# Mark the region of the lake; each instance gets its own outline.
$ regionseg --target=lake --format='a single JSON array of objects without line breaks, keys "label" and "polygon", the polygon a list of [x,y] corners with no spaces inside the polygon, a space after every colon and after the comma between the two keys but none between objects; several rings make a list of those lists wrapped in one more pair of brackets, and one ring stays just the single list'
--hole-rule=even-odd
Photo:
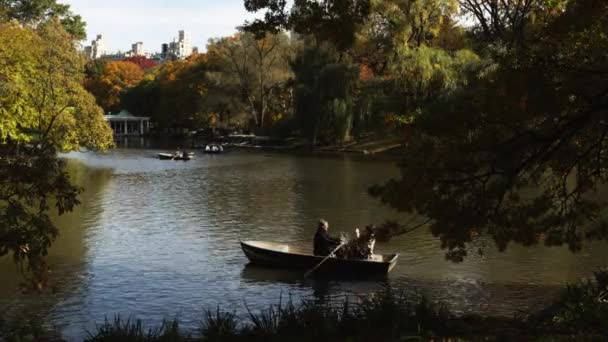
[{"label": "lake", "polygon": [[580,280],[608,262],[608,250],[605,243],[588,244],[579,254],[572,254],[565,248],[511,246],[504,254],[496,251],[491,242],[482,240],[470,250],[485,246],[484,255],[473,252],[464,262],[456,264],[446,260],[437,240],[424,228],[377,245],[377,251],[400,253],[399,264],[385,280],[323,281],[303,278],[301,273],[246,267],[247,261],[237,242],[249,239],[288,241],[312,238],[319,218],[328,219],[333,234],[343,231],[352,234],[354,228],[391,219],[409,222],[409,216],[391,210],[367,195],[367,187],[398,175],[395,160],[372,160],[354,156],[298,155],[266,153],[258,151],[233,151],[220,155],[199,155],[189,162],[157,160],[154,149],[122,148],[104,153],[72,153],[66,156],[73,181],[85,188],[80,205],[73,213],[55,219],[62,231],[49,256],[56,285],[55,291],[37,295],[24,295],[17,290],[18,278],[15,267],[8,258],[0,259],[0,311],[15,315],[40,315],[57,327],[70,339],[81,338],[98,323],[117,314],[141,318],[145,323],[157,324],[164,318],[178,317],[185,328],[196,328],[203,310],[220,307],[245,315],[245,305],[256,312],[289,297],[297,301],[302,298],[319,299],[329,296],[372,294],[388,284],[409,291],[417,291],[446,304],[456,312],[507,316],[535,310],[550,302],[563,285]]}]

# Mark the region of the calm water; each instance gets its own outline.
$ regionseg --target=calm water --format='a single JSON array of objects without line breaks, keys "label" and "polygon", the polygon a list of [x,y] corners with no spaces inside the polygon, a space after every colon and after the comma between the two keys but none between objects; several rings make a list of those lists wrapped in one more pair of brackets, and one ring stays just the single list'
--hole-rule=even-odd
[{"label": "calm water", "polygon": [[242,152],[201,156],[189,162],[163,161],[153,158],[157,150],[117,149],[105,154],[69,154],[69,168],[75,182],[87,188],[81,199],[83,203],[74,213],[56,219],[63,232],[49,256],[57,283],[56,292],[40,295],[22,295],[16,290],[18,278],[10,260],[0,259],[0,310],[11,314],[34,313],[44,316],[72,339],[81,337],[98,322],[117,313],[136,316],[148,323],[157,323],[164,318],[179,317],[186,328],[195,327],[204,309],[218,306],[243,314],[245,302],[253,311],[278,303],[279,297],[318,298],[328,295],[363,294],[376,291],[388,283],[422,293],[446,303],[457,312],[473,312],[496,315],[508,315],[537,309],[551,300],[561,286],[588,276],[599,267],[608,264],[608,251],[605,244],[591,244],[581,253],[574,255],[561,248],[521,248],[513,245],[506,254],[489,249],[482,257],[475,254],[459,265],[446,261],[437,241],[424,228],[378,246],[378,250],[401,253],[399,263],[386,280],[366,281],[325,281],[303,280],[301,273],[247,268],[247,261],[239,247],[238,240],[259,239],[286,241],[307,239],[313,235],[319,216],[328,219],[334,233],[389,219],[407,221],[408,217],[388,209],[366,195],[368,186],[399,174],[393,162],[363,160],[351,157],[320,157]]}]

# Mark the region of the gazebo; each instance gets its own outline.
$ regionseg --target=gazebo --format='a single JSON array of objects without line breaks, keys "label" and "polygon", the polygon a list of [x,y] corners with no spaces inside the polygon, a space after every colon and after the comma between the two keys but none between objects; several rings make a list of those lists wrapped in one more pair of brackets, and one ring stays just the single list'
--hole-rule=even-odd
[{"label": "gazebo", "polygon": [[150,124],[150,117],[143,117],[135,116],[125,110],[118,112],[120,113],[104,115],[104,119],[108,122],[113,131],[115,136],[139,136],[147,134],[149,132]]}]

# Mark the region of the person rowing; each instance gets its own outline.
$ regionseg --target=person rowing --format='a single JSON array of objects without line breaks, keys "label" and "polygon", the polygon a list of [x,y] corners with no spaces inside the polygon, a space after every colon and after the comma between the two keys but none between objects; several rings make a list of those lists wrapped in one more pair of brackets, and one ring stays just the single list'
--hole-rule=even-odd
[{"label": "person rowing", "polygon": [[327,256],[339,246],[341,245],[342,241],[338,238],[331,237],[328,232],[329,228],[329,224],[325,219],[320,219],[319,221],[317,230],[314,237],[313,247],[314,255],[319,256]]}]

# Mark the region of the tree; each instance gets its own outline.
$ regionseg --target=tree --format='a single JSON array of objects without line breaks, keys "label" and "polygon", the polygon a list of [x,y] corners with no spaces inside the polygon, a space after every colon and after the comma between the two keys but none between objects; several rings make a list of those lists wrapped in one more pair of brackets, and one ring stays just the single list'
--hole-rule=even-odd
[{"label": "tree", "polygon": [[57,3],[56,0],[0,0],[0,9],[8,19],[14,19],[23,24],[35,27],[50,20],[55,19],[60,21],[66,31],[71,34],[75,40],[82,40],[86,38],[85,23],[80,16],[72,13],[69,5]]},{"label": "tree", "polygon": [[372,194],[399,210],[418,213],[430,218],[432,234],[440,237],[449,258],[458,261],[467,255],[469,244],[487,233],[502,251],[513,241],[527,246],[542,242],[550,246],[567,244],[572,251],[578,251],[586,239],[607,239],[608,225],[602,211],[606,205],[598,199],[598,193],[608,177],[607,141],[608,127],[605,118],[608,113],[608,71],[605,52],[608,48],[608,3],[600,0],[579,0],[569,2],[564,12],[551,20],[528,41],[526,49],[512,49],[500,59],[470,71],[467,85],[427,109],[415,119],[416,134],[409,143],[401,167],[402,177],[371,189]]},{"label": "tree", "polygon": [[230,79],[238,86],[243,102],[247,105],[256,128],[264,128],[270,108],[273,106],[272,101],[276,96],[291,75],[288,63],[290,55],[289,42],[286,34],[267,35],[257,40],[252,34],[242,33],[235,36],[210,41],[208,48],[208,55],[211,63],[217,68],[221,69],[223,73],[231,75]]},{"label": "tree", "polygon": [[542,22],[551,17],[561,12],[568,0],[458,0],[459,3],[464,12],[472,16],[476,20],[477,24],[476,28],[485,42],[498,42],[510,44],[514,43],[523,44],[529,29],[535,21]]},{"label": "tree", "polygon": [[295,115],[305,136],[309,139],[312,148],[320,140],[326,143],[342,142],[348,140],[352,123],[353,105],[353,94],[359,74],[358,66],[338,62],[338,55],[329,48],[321,48],[309,47],[300,52],[291,64],[295,76],[294,81],[294,103]]},{"label": "tree", "polygon": [[406,1],[382,0],[373,2],[370,17],[357,35],[357,41],[352,54],[357,61],[370,69],[371,73],[361,85],[355,119],[357,132],[362,130],[361,123],[368,122],[372,123],[383,121],[397,128],[410,123],[413,117],[431,103],[455,90],[466,82],[463,72],[479,61],[479,57],[465,46],[461,29],[455,27],[453,18],[456,14],[457,4],[456,0]]},{"label": "tree", "polygon": [[158,62],[155,61],[144,56],[132,56],[134,57],[129,57],[122,60],[125,62],[130,62],[137,65],[138,66],[144,71],[146,71],[155,67],[158,66]]},{"label": "tree", "polygon": [[363,24],[369,15],[370,7],[370,0],[325,0],[321,1],[311,0],[295,0],[290,10],[286,9],[287,1],[283,0],[244,0],[245,8],[251,12],[265,11],[264,20],[257,19],[251,23],[245,23],[245,31],[254,33],[257,38],[263,38],[267,32],[275,34],[283,30],[290,31],[303,35],[309,35],[315,37],[317,45],[323,42],[329,42],[341,52],[353,46],[355,39],[355,34],[359,25]]},{"label": "tree", "polygon": [[61,215],[78,204],[77,196],[80,190],[72,185],[61,161],[56,156],[56,150],[69,151],[84,147],[92,149],[104,149],[112,146],[112,133],[94,99],[82,86],[84,66],[84,60],[76,50],[73,38],[57,19],[49,19],[35,29],[15,23],[0,23],[0,124],[0,256],[12,254],[14,260],[19,264],[29,285],[42,289],[47,279],[47,267],[44,258],[59,229],[50,220],[48,212],[53,204]]},{"label": "tree", "polygon": [[94,94],[97,99],[99,105],[107,111],[121,110],[121,98],[129,88],[136,86],[143,78],[144,74],[141,68],[137,65],[133,63],[124,61],[115,61],[106,63],[100,75],[87,81],[87,86],[89,91]]},{"label": "tree", "polygon": [[177,60],[165,63],[159,68],[148,73],[140,83],[126,91],[122,98],[126,108],[133,113],[141,115],[149,115],[161,128],[195,128],[206,121],[203,105],[204,98],[208,90],[208,81],[207,72],[209,68],[206,55],[198,54],[183,60]]}]

